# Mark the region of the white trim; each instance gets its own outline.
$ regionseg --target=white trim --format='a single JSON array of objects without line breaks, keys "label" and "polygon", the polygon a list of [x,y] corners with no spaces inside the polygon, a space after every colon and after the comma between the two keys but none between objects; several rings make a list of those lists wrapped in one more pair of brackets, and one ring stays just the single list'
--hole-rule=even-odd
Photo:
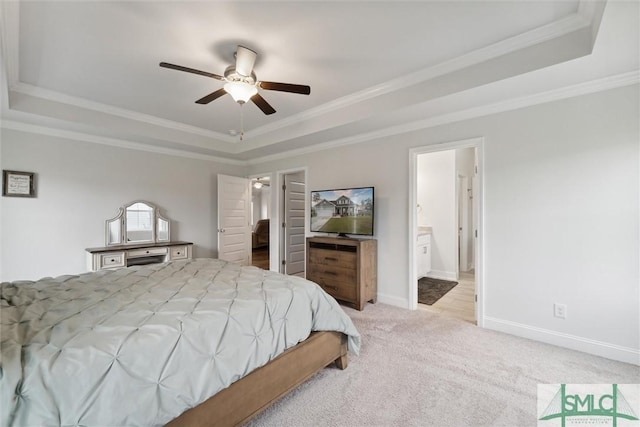
[{"label": "white trim", "polygon": [[1,49],[3,65],[5,69],[7,81],[7,91],[18,81],[19,71],[19,57],[18,53],[19,45],[18,36],[19,38],[20,4],[18,1],[0,1],[0,37],[2,41]]},{"label": "white trim", "polygon": [[[424,129],[493,114],[584,95],[640,83],[640,69],[629,72],[590,81],[537,94],[525,96],[511,100],[507,100],[456,112],[444,114],[426,119],[403,124],[353,136],[333,140],[311,146],[243,161],[223,157],[198,154],[176,149],[172,150],[154,147],[148,144],[125,141],[118,143],[107,144],[146,151],[175,155],[180,157],[203,158],[238,165],[253,165],[271,161],[280,160],[343,146],[347,146],[381,138]],[[29,132],[32,128],[34,133],[47,134],[47,128],[53,137],[67,131],[30,124],[4,120],[0,122],[0,127],[16,128],[19,124],[22,131]],[[105,140],[118,141],[117,139],[100,137],[87,134],[83,134],[82,140],[98,143],[106,143]]]},{"label": "white trim", "polygon": [[485,317],[484,322],[486,328],[538,341],[607,358],[637,365],[640,365],[640,350],[577,336],[519,323],[491,317]]},{"label": "white trim", "polygon": [[444,271],[438,270],[431,270],[427,275],[426,277],[443,280],[453,281],[457,281],[458,279],[457,275],[458,276],[457,272]]},{"label": "white trim", "polygon": [[18,82],[12,87],[12,91],[26,95],[73,106],[84,109],[98,112],[152,125],[215,139],[226,143],[237,144],[238,142],[237,138],[221,133],[190,125],[179,122],[163,119],[158,117],[104,104],[46,89],[20,82]]},{"label": "white trim", "polygon": [[356,144],[377,139],[471,119],[541,104],[617,88],[640,83],[640,70],[635,70],[630,72],[598,79],[540,93],[494,103],[455,112],[443,114],[424,119],[356,135],[316,144],[312,146],[266,156],[249,160],[248,164],[257,164],[265,162],[279,160],[348,145]]},{"label": "white trim", "polygon": [[478,200],[477,213],[477,224],[478,236],[476,240],[475,265],[475,293],[477,297],[475,312],[477,326],[484,327],[484,241],[483,233],[484,227],[484,181],[483,177],[484,171],[484,137],[477,137],[464,140],[446,142],[409,149],[409,196],[408,211],[409,215],[408,246],[408,254],[409,282],[407,286],[409,296],[408,300],[409,308],[415,310],[418,304],[417,299],[417,276],[415,260],[416,256],[417,210],[413,207],[417,206],[417,158],[420,154],[465,148],[476,148],[476,159],[478,167],[477,176],[477,182],[478,186],[476,194]]},{"label": "white trim", "polygon": [[182,150],[165,148],[147,144],[112,138],[104,137],[72,131],[58,129],[8,120],[0,120],[0,128],[67,139],[72,140],[100,144],[141,151],[150,152],[186,158],[205,160],[234,165],[246,166],[247,162],[228,158],[190,152]]},{"label": "white trim", "polygon": [[385,294],[377,293],[377,303],[387,304],[398,307],[407,309],[411,309],[410,303],[407,299],[389,295]]}]

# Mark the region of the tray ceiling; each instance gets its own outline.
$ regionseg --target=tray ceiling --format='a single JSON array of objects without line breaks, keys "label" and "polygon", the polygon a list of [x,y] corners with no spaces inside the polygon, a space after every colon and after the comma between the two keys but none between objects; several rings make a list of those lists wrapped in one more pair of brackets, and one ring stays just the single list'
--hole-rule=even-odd
[{"label": "tray ceiling", "polygon": [[[243,160],[262,158],[322,144],[349,142],[414,123],[508,100],[513,94],[532,95],[527,75],[592,55],[606,9],[628,42],[617,50],[637,48],[637,18],[624,17],[638,5],[600,2],[559,1],[353,2],[197,2],[26,1],[2,3],[2,61],[4,76],[3,126],[48,129],[89,136],[96,142],[126,141],[136,146]],[[266,117],[254,104],[240,106],[227,95],[203,106],[194,101],[223,86],[219,80],[158,67],[164,61],[219,74],[234,61],[233,53],[239,43],[259,52],[254,69],[258,79],[311,85],[311,96],[261,90],[261,94],[278,112]],[[584,71],[568,80],[565,71],[555,74],[542,91],[638,69],[637,53],[592,76]],[[244,139],[231,135],[239,131],[243,121]],[[517,77],[525,84],[514,84]]]}]

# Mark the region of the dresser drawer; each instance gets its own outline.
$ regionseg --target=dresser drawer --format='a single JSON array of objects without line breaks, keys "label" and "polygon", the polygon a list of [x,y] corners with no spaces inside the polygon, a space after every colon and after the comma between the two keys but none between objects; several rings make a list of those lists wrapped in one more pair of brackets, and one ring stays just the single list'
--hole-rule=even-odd
[{"label": "dresser drawer", "polygon": [[170,260],[173,260],[184,259],[188,258],[188,250],[187,246],[172,246],[174,247],[170,247]]},{"label": "dresser drawer", "polygon": [[99,263],[101,268],[106,268],[125,267],[125,252],[113,252],[111,253],[103,253],[99,255],[100,259]]},{"label": "dresser drawer", "polygon": [[128,258],[145,257],[150,256],[167,255],[167,250],[166,246],[161,248],[149,248],[130,250],[127,253]]}]

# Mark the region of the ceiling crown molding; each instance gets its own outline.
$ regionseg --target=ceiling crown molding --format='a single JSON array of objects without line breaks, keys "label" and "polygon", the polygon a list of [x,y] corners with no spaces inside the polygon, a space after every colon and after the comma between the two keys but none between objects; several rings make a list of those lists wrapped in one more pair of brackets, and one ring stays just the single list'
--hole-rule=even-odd
[{"label": "ceiling crown molding", "polygon": [[566,18],[496,43],[425,69],[403,76],[346,96],[300,113],[247,132],[245,136],[247,140],[302,122],[313,119],[333,111],[342,109],[367,100],[430,80],[519,50],[578,31],[590,26],[591,22],[582,15],[575,14]]},{"label": "ceiling crown molding", "polygon": [[349,145],[357,144],[382,138],[462,121],[541,104],[599,92],[636,84],[640,84],[640,69],[629,72],[557,89],[513,99],[506,100],[464,110],[447,113],[425,119],[402,124],[354,136],[347,137],[281,153],[261,157],[249,160],[248,163],[252,165],[298,156]]},{"label": "ceiling crown molding", "polygon": [[19,62],[18,47],[19,25],[19,1],[0,1],[0,34],[0,44],[2,65],[6,74],[6,79],[7,87],[10,88],[18,82],[19,76]]},{"label": "ceiling crown molding", "polygon": [[45,89],[29,84],[18,82],[10,89],[14,92],[43,99],[97,112],[124,118],[135,121],[205,137],[229,143],[237,143],[236,139],[228,135],[194,126],[161,118],[154,116],[84,99]]},{"label": "ceiling crown molding", "polygon": [[103,137],[85,133],[60,129],[4,119],[0,121],[0,128],[5,129],[29,133],[43,135],[82,142],[86,142],[123,148],[168,155],[187,158],[210,161],[227,164],[245,166],[248,162],[241,160],[237,160],[218,156],[189,152],[182,150],[162,147],[130,141],[124,139]]}]

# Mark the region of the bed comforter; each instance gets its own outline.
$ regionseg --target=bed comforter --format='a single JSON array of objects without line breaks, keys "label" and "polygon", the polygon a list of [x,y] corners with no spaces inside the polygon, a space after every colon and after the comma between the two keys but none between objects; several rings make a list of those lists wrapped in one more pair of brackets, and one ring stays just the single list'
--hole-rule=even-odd
[{"label": "bed comforter", "polygon": [[215,259],[196,259],[25,282],[1,283],[0,426],[86,425],[94,426],[161,425],[171,420],[308,337],[311,331],[334,330],[348,334],[349,350],[358,353],[361,338],[349,318],[334,300],[315,284],[307,280],[250,267],[244,267]]}]

